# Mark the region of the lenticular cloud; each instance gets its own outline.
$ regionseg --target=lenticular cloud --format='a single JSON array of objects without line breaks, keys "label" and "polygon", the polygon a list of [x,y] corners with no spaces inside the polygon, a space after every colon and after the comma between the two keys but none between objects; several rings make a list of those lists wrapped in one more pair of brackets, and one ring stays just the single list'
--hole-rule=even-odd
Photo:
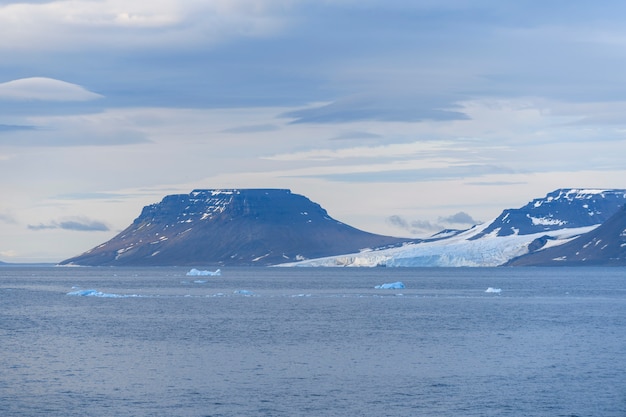
[{"label": "lenticular cloud", "polygon": [[3,83],[0,83],[0,99],[19,100],[63,101],[89,101],[104,97],[92,92],[78,85],[55,79],[43,77],[33,77],[15,80]]}]

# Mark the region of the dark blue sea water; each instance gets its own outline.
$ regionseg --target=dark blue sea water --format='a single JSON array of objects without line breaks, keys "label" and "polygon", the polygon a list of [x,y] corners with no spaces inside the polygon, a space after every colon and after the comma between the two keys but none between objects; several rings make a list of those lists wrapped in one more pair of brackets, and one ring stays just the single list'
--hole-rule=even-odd
[{"label": "dark blue sea water", "polygon": [[[531,416],[626,417],[626,269],[585,268],[389,269],[223,268],[221,277],[187,277],[185,268],[4,268],[0,268],[0,416]],[[403,281],[405,289],[380,290],[375,285]]]}]

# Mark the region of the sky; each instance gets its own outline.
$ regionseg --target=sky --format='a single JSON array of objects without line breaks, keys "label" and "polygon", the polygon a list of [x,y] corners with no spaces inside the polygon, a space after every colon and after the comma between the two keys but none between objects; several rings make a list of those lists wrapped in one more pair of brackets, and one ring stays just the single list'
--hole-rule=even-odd
[{"label": "sky", "polygon": [[495,218],[503,209],[519,207],[558,188],[626,188],[626,1],[449,0],[56,0],[0,1],[0,262],[56,262],[79,254],[112,238],[138,217],[143,206],[160,201],[167,194],[188,193],[195,188],[287,188],[320,204],[333,218],[370,232],[396,236],[425,237],[443,228],[463,229]]}]

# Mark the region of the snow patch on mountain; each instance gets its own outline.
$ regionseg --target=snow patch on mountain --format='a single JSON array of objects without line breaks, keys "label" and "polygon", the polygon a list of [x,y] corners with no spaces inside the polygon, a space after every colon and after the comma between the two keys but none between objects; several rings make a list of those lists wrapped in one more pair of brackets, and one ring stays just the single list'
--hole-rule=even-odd
[{"label": "snow patch on mountain", "polygon": [[533,225],[557,225],[561,226],[565,224],[566,224],[566,222],[562,220],[544,217],[540,218],[534,217],[527,215],[528,218],[530,218]]}]

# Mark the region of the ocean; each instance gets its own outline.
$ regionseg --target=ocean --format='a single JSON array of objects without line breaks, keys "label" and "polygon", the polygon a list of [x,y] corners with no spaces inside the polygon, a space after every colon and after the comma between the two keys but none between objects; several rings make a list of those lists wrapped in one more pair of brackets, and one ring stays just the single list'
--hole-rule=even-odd
[{"label": "ocean", "polygon": [[[134,416],[465,416],[571,416],[626,417],[626,268],[222,268],[220,276],[187,276],[188,268],[103,268],[1,267],[0,276],[0,416]],[[378,285],[402,282],[405,288],[377,289]]]}]

